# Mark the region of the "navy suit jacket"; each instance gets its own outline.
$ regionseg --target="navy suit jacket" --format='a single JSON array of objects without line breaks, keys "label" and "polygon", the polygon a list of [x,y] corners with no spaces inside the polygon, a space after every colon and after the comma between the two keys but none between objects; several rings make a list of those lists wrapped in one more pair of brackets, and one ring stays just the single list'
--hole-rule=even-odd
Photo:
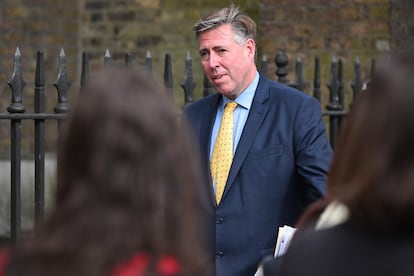
[{"label": "navy suit jacket", "polygon": [[[324,196],[326,189],[326,176],[331,158],[332,150],[328,142],[325,127],[321,119],[321,111],[319,101],[297,90],[260,76],[260,78],[246,123],[237,146],[225,189],[220,204],[216,206],[211,180],[208,189],[210,206],[205,206],[210,217],[208,226],[211,233],[211,242],[215,244],[214,252],[216,260],[216,271],[218,276],[253,276],[262,257],[273,254],[279,226],[286,224],[293,225],[306,206],[310,203]],[[185,110],[185,114],[199,142],[201,156],[207,177],[209,177],[209,154],[211,133],[218,106],[222,98],[220,94],[214,94],[189,105]]]}]

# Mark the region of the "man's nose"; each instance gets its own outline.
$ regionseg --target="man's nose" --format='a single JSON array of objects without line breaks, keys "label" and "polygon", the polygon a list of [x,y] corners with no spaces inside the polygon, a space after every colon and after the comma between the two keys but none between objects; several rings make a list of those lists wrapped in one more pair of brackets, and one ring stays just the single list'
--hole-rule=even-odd
[{"label": "man's nose", "polygon": [[208,60],[208,64],[210,68],[214,68],[218,67],[219,63],[219,58],[215,53],[211,53]]}]

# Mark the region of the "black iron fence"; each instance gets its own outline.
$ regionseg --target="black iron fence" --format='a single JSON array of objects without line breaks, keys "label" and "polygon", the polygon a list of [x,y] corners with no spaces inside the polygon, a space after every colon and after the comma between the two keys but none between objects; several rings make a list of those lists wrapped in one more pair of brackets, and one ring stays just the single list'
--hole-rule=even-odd
[{"label": "black iron fence", "polygon": [[[45,208],[45,121],[57,121],[56,127],[58,133],[62,123],[62,120],[69,109],[68,93],[71,83],[68,78],[65,52],[61,50],[58,59],[58,69],[57,78],[53,82],[57,95],[57,101],[52,112],[46,112],[46,86],[44,62],[44,55],[40,50],[36,54],[36,64],[34,82],[34,113],[26,113],[26,109],[23,103],[23,90],[26,84],[22,76],[22,57],[17,47],[13,60],[13,70],[8,84],[11,89],[11,100],[7,108],[8,113],[0,113],[0,120],[10,121],[10,176],[10,205],[10,239],[14,242],[19,240],[21,233],[21,160],[22,121],[34,121],[34,127],[34,220],[36,224],[43,220]],[[323,110],[323,115],[329,118],[327,127],[331,144],[335,142],[343,116],[347,114],[344,98],[343,62],[332,57],[330,64],[330,79],[327,85],[329,92],[329,101]],[[295,80],[288,80],[288,59],[286,54],[280,52],[276,54],[275,59],[277,81],[302,90],[305,86],[302,69],[302,63],[300,59],[295,60]],[[193,102],[195,86],[193,75],[191,55],[187,54],[185,62],[185,74],[181,85],[184,95],[184,105]],[[164,73],[163,80],[168,92],[173,95],[173,81],[171,55],[167,53],[164,60]],[[321,100],[321,70],[320,59],[316,57],[314,63],[314,73],[312,93],[315,98]],[[360,92],[363,85],[360,60],[356,59],[354,65],[354,78],[350,83],[354,97]],[[88,56],[85,51],[82,55],[82,61],[80,83],[81,90],[89,76],[89,63]],[[204,76],[203,86],[203,97],[215,92],[214,91]],[[152,59],[149,51],[144,59],[145,69],[152,73]],[[268,61],[264,55],[258,67],[263,74],[267,75]],[[103,58],[103,66],[110,66],[112,61],[108,49]],[[123,63],[126,67],[132,63],[130,54],[126,54]]]}]

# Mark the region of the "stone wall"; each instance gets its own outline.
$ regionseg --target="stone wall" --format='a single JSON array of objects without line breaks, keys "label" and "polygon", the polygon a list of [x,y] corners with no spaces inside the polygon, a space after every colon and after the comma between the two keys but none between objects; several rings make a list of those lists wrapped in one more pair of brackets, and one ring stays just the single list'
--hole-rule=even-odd
[{"label": "stone wall", "polygon": [[[33,228],[34,222],[34,190],[33,185],[34,181],[34,162],[29,160],[23,160],[21,167],[22,172],[21,179],[21,226],[22,232],[28,232]],[[10,162],[6,160],[0,160],[0,242],[0,248],[1,246],[1,237],[10,237],[10,218],[11,214],[10,181]],[[50,210],[54,205],[54,197],[56,190],[56,156],[53,154],[47,154],[45,158],[45,207],[46,211]]]}]

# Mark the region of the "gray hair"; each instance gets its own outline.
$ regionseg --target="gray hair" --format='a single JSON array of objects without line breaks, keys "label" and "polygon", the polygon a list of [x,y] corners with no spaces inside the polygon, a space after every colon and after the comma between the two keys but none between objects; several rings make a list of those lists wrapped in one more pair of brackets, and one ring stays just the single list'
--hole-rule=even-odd
[{"label": "gray hair", "polygon": [[198,39],[201,33],[218,27],[224,24],[231,24],[233,30],[235,34],[235,39],[236,43],[240,44],[244,43],[248,39],[253,39],[255,42],[256,36],[256,25],[254,21],[237,6],[232,3],[230,6],[216,11],[208,15],[202,19],[197,22],[193,27],[193,31],[195,31],[196,37]]}]

